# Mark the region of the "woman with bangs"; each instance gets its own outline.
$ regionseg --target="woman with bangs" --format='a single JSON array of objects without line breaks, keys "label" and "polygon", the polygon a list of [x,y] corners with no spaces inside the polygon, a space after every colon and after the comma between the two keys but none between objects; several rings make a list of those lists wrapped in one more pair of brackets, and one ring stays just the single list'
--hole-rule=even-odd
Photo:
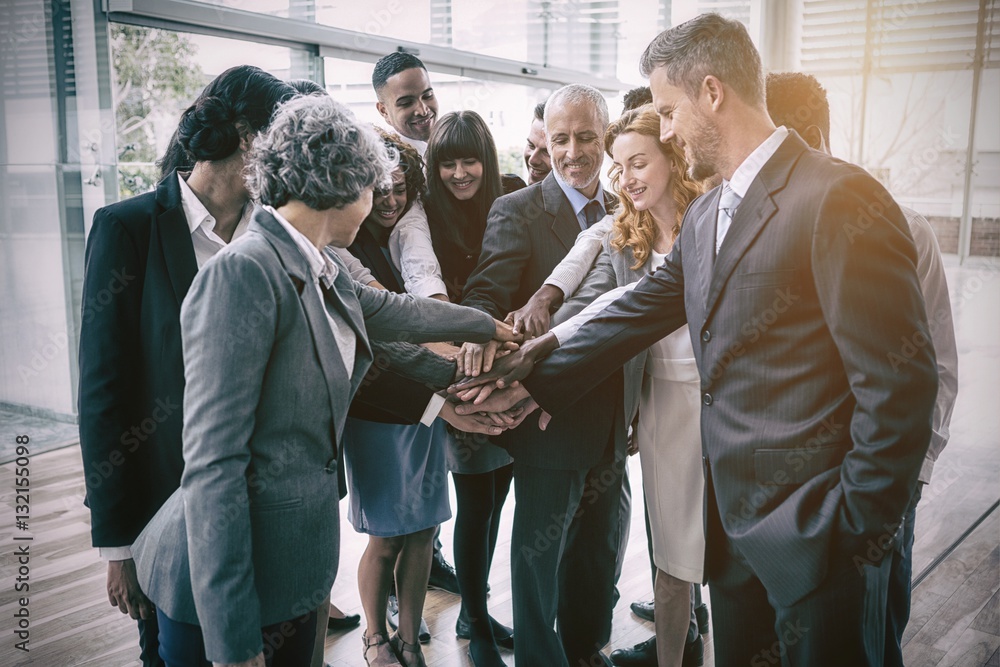
[{"label": "woman with bangs", "polygon": [[[460,303],[465,284],[478,262],[489,212],[496,198],[526,186],[518,176],[501,175],[493,137],[482,117],[473,110],[445,114],[436,123],[425,154],[427,165],[427,196],[424,200],[433,246],[451,302]],[[492,444],[485,438],[454,431],[448,450],[448,466],[453,474],[457,497],[454,543],[456,572],[461,592],[462,608],[456,627],[457,637],[470,639],[469,654],[477,667],[496,667],[504,665],[497,646],[513,647],[513,631],[489,616],[487,605],[487,579],[496,543],[501,511],[512,479],[512,459],[504,450]],[[459,354],[459,369],[463,369],[463,356]]]},{"label": "woman with bangs", "polygon": [[[705,545],[703,526],[704,482],[701,453],[699,376],[687,325],[683,326],[625,364],[625,413],[632,425],[632,444],[638,447],[651,529],[656,578],[654,599],[656,636],[628,653],[644,653],[654,641],[660,667],[700,664],[703,647],[696,625],[691,623],[691,585],[702,582]],[[686,208],[704,189],[689,178],[683,151],[673,143],[660,143],[659,118],[650,104],[624,113],[605,133],[605,150],[612,160],[611,184],[621,204],[593,266],[578,290],[554,316],[559,323],[549,332],[530,341],[504,361],[506,385],[525,377],[536,362],[573,336],[584,322],[600,313],[612,300],[661,265],[678,237]],[[578,256],[566,260],[555,270],[582,265]],[[475,388],[458,395],[465,401],[473,397]]]},{"label": "woman with bangs", "polygon": [[[367,622],[363,639],[365,664],[381,667],[401,664],[409,666],[424,665],[418,639],[432,556],[434,534],[438,525],[451,517],[447,486],[446,448],[447,436],[442,423],[402,425],[383,415],[366,414],[364,419],[348,417],[344,434],[345,458],[351,495],[349,519],[358,532],[369,534],[369,543],[358,564],[359,590]],[[397,222],[418,200],[425,186],[422,160],[416,150],[398,136],[375,127],[387,147],[399,154],[399,163],[392,172],[392,185],[374,192],[373,206],[348,251],[370,271],[381,288],[404,294],[403,279],[389,252],[389,238]],[[397,635],[387,638],[386,606],[394,576],[399,613]],[[455,414],[451,403],[444,401],[440,415],[449,422],[472,429]]]}]

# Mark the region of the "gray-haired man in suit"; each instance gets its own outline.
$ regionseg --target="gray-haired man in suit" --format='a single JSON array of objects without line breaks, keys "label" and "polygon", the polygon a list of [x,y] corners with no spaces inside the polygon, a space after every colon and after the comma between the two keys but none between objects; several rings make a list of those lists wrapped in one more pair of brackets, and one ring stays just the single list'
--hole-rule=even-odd
[{"label": "gray-haired man in suit", "polygon": [[[474,407],[485,410],[530,395],[557,420],[574,399],[642,349],[688,322],[701,377],[703,442],[706,480],[707,576],[710,584],[717,665],[882,665],[890,544],[912,495],[929,441],[937,378],[924,307],[915,270],[916,253],[904,217],[890,195],[862,169],[811,150],[795,133],[774,126],[766,110],[760,58],[743,25],[708,13],[662,33],[648,47],[642,62],[661,121],[661,139],[683,146],[694,178],[720,173],[724,183],[691,204],[677,242],[664,265],[602,311],[533,371],[524,383]],[[532,360],[531,343],[523,354],[499,366]],[[523,362],[516,373],[503,373],[507,384],[525,371]]]},{"label": "gray-haired man in suit", "polygon": [[[583,664],[603,664],[600,649],[609,639],[619,527],[618,510],[625,459],[621,374],[573,395],[579,399],[580,413],[556,418],[543,434],[532,421],[495,440],[513,455],[516,506],[511,540],[512,586],[515,634],[515,659],[518,665],[554,667]],[[615,202],[603,189],[598,178],[603,159],[603,138],[608,122],[607,104],[597,89],[575,84],[558,89],[545,104],[545,126],[553,170],[544,180],[496,200],[490,212],[478,266],[467,283],[462,304],[481,309],[500,319],[524,304],[572,247],[579,233],[605,216]]]}]

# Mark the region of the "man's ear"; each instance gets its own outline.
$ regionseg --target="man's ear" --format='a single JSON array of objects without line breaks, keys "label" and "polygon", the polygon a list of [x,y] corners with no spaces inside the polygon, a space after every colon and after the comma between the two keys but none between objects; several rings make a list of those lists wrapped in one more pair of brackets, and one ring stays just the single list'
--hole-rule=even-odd
[{"label": "man's ear", "polygon": [[714,111],[718,111],[724,101],[725,95],[725,90],[721,81],[716,77],[712,75],[708,75],[702,80],[701,94],[705,99],[710,108]]},{"label": "man's ear", "polygon": [[829,151],[822,133],[816,125],[809,125],[808,127],[804,128],[802,137],[811,148],[823,152],[829,153]]},{"label": "man's ear", "polygon": [[385,121],[389,123],[389,118],[386,107],[381,101],[376,101],[376,108]]}]

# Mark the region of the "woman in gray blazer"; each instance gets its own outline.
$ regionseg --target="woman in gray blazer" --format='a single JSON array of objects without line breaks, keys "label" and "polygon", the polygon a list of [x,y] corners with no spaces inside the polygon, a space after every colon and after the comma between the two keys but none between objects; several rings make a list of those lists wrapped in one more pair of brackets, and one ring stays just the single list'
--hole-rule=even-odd
[{"label": "woman in gray blazer", "polygon": [[248,160],[248,187],[260,203],[245,236],[209,261],[196,277],[180,314],[185,368],[184,471],[180,489],[157,514],[133,547],[141,582],[170,631],[165,634],[189,646],[203,640],[203,655],[195,664],[307,666],[311,659],[316,628],[316,609],[327,597],[337,572],[339,547],[338,478],[340,439],[351,398],[363,383],[374,359],[368,336],[388,341],[486,340],[509,337],[509,328],[473,310],[373,289],[352,281],[341,262],[321,248],[349,245],[372,204],[372,187],[387,182],[394,161],[376,135],[333,99],[312,96],[295,99],[280,107],[268,131],[257,138]]}]

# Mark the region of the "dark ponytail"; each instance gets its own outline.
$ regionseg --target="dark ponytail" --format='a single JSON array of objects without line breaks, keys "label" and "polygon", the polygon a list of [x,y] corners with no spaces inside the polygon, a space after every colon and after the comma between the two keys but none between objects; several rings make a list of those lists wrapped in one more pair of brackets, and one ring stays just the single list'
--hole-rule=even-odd
[{"label": "dark ponytail", "polygon": [[[243,65],[226,70],[210,83],[192,105],[183,113],[176,135],[180,151],[172,146],[167,149],[194,162],[223,160],[236,152],[241,140],[240,125],[254,134],[266,128],[274,112],[281,103],[295,95],[295,90],[272,75],[254,66]],[[164,155],[164,168],[168,157]]]}]

